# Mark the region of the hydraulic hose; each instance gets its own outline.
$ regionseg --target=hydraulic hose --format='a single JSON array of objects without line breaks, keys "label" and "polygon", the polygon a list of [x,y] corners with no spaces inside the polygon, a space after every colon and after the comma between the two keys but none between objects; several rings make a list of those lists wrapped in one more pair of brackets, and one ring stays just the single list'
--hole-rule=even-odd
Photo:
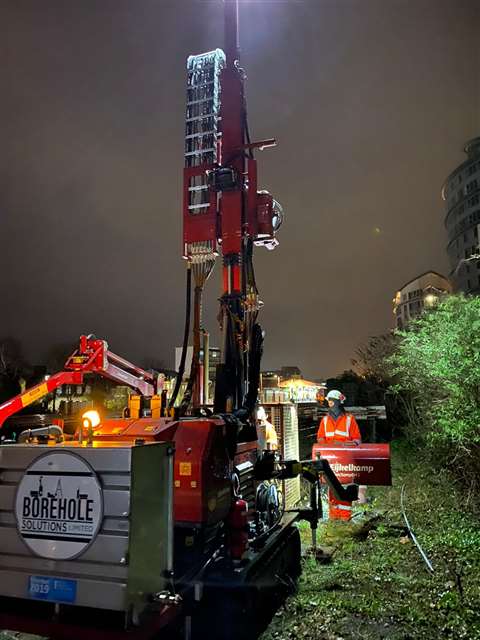
[{"label": "hydraulic hose", "polygon": [[192,280],[191,263],[188,261],[187,268],[186,299],[185,316],[184,338],[183,341],[181,359],[174,389],[169,404],[169,409],[173,408],[180,389],[184,374],[190,329],[191,305],[191,284]]},{"label": "hydraulic hose", "polygon": [[248,390],[242,408],[234,414],[241,419],[247,419],[253,411],[257,402],[260,379],[261,360],[263,353],[263,332],[259,324],[255,323],[252,330],[249,363],[249,371]]},{"label": "hydraulic hose", "polygon": [[200,333],[201,329],[200,324],[203,287],[195,286],[194,295],[194,327],[193,325],[194,340],[190,376],[187,385],[180,407],[180,415],[185,415],[186,412],[191,403],[195,387],[198,383],[198,376],[200,352]]}]

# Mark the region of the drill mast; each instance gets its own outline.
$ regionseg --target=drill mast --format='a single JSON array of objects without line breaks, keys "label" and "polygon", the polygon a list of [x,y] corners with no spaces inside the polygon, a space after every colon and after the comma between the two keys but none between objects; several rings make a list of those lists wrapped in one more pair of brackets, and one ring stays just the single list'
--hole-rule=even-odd
[{"label": "drill mast", "polygon": [[257,167],[252,150],[275,145],[274,139],[251,143],[249,135],[245,95],[245,75],[239,63],[238,18],[238,0],[224,0],[225,30],[225,52],[219,49],[203,54],[189,57],[187,61],[187,93],[183,215],[184,219],[183,254],[194,280],[193,356],[191,374],[182,405],[185,412],[190,404],[194,409],[201,404],[201,373],[199,363],[202,333],[201,306],[203,289],[218,256],[222,257],[222,291],[219,316],[222,333],[222,361],[218,367],[214,403],[216,412],[231,412],[246,420],[253,410],[257,398],[263,335],[256,318],[261,305],[255,281],[253,262],[253,245],[276,246],[275,232],[281,224],[282,210],[269,193],[257,191]]}]

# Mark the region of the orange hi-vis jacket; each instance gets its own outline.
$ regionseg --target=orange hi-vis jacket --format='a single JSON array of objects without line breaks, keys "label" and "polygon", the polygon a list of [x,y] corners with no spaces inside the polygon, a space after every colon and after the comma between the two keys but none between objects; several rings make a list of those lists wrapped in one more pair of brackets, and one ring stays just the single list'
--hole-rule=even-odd
[{"label": "orange hi-vis jacket", "polygon": [[[356,440],[361,442],[361,434],[357,423],[352,414],[342,414],[335,420],[328,414],[321,419],[317,434],[317,441],[325,441],[327,444],[334,441],[341,442],[350,442]],[[341,520],[346,521],[350,519],[352,512],[352,503],[338,500],[330,488],[328,493],[329,503],[329,518],[333,520]]]},{"label": "orange hi-vis jacket", "polygon": [[320,422],[317,434],[317,441],[325,440],[328,444],[328,440],[333,441],[344,442],[357,440],[361,442],[361,434],[357,423],[353,415],[349,414],[340,415],[335,421],[330,415],[325,415]]}]

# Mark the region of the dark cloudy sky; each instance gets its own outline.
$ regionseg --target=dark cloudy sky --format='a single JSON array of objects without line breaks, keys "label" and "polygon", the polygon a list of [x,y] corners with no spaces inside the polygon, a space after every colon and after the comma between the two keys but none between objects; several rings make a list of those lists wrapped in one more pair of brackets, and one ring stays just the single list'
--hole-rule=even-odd
[{"label": "dark cloudy sky", "polygon": [[[276,252],[257,252],[257,277],[265,304],[261,319],[267,333],[264,367],[297,364],[310,377],[333,374],[348,367],[357,346],[392,326],[391,299],[396,288],[417,274],[430,269],[447,272],[441,186],[445,177],[463,158],[463,142],[480,134],[479,101],[480,60],[479,56],[480,4],[475,0],[243,0],[241,14],[242,65],[247,69],[250,124],[254,138],[276,136],[280,146],[261,155],[260,182],[283,204],[287,217]],[[91,331],[108,339],[113,350],[137,361],[152,357],[173,365],[173,345],[180,344],[183,331],[184,269],[181,253],[181,195],[186,55],[222,46],[222,7],[218,0],[0,0],[0,225],[0,333],[18,336],[33,359],[40,360],[49,346]],[[219,269],[209,285],[206,319],[214,332]]]}]

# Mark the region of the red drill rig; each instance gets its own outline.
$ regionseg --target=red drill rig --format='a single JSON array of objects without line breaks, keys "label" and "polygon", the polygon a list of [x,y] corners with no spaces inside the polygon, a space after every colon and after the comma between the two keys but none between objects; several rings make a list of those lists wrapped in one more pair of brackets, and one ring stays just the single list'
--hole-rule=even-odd
[{"label": "red drill rig", "polygon": [[[104,341],[82,336],[78,350],[68,359],[65,370],[0,407],[0,421],[63,383],[80,383],[85,373],[97,373],[133,387],[144,399],[145,412],[79,426],[74,439],[66,439],[60,429],[31,431],[17,443],[0,445],[0,627],[40,634],[52,638],[151,638],[181,632],[184,638],[251,638],[257,635],[300,573],[300,538],[294,521],[304,516],[316,531],[320,508],[317,499],[320,475],[324,476],[340,499],[356,499],[356,485],[343,488],[323,459],[303,463],[276,459],[273,452],[258,452],[254,417],[264,335],[256,320],[260,305],[253,267],[254,245],[274,246],[283,211],[269,193],[258,190],[254,149],[274,145],[274,140],[251,142],[248,131],[243,72],[239,63],[237,1],[225,1],[226,48],[188,58],[184,202],[183,254],[187,264],[187,308],[181,369],[171,398],[155,405],[151,401],[160,394],[157,379],[110,352]],[[203,288],[219,255],[223,261],[223,289],[221,297],[222,361],[218,369],[213,412],[202,407],[200,346],[202,330],[201,309]],[[276,492],[269,490],[271,480],[300,476],[311,482],[310,508],[282,514]],[[182,399],[178,402],[189,334],[192,275],[194,283],[193,357],[189,380]]]}]

